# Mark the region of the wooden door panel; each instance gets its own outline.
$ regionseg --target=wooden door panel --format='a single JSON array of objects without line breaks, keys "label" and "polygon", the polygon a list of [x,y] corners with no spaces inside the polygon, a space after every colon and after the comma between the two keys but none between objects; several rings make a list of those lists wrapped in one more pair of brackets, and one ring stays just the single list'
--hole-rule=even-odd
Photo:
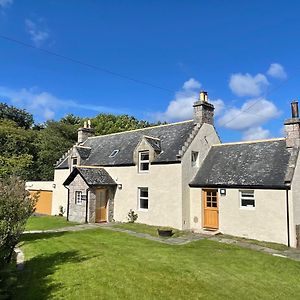
[{"label": "wooden door panel", "polygon": [[106,222],[107,220],[107,201],[108,203],[107,195],[107,191],[104,189],[98,189],[96,193],[96,216],[95,221],[98,222]]},{"label": "wooden door panel", "polygon": [[52,191],[39,191],[35,190],[37,191],[30,191],[31,196],[33,196],[37,194],[39,195],[39,197],[35,207],[36,210],[34,211],[37,213],[51,215],[52,205]]},{"label": "wooden door panel", "polygon": [[204,190],[203,193],[203,222],[203,227],[206,228],[218,229],[219,227],[219,212],[218,195],[218,191],[216,190]]}]

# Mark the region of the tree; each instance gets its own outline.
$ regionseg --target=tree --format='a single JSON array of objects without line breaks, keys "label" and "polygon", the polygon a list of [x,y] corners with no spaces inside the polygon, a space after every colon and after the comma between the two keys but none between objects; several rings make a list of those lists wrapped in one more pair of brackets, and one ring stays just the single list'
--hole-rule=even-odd
[{"label": "tree", "polygon": [[2,119],[7,120],[11,120],[15,122],[19,127],[24,127],[22,128],[28,129],[32,126],[34,122],[32,114],[28,113],[26,110],[15,108],[17,107],[7,105],[6,103],[0,103],[0,120]]},{"label": "tree", "polygon": [[91,120],[93,128],[95,128],[95,134],[97,135],[101,135],[119,132],[143,128],[151,126],[160,125],[161,123],[152,124],[146,121],[136,119],[135,117],[126,115],[101,114],[100,114]]},{"label": "tree", "polygon": [[38,197],[30,197],[29,192],[25,190],[25,182],[15,176],[11,176],[0,180],[0,191],[1,189],[0,198],[0,269],[10,262],[15,247],[19,241],[21,235],[25,228],[25,225],[29,217],[34,211],[34,207]]},{"label": "tree", "polygon": [[37,155],[37,150],[34,144],[36,137],[36,133],[32,130],[27,130],[18,126],[14,121],[8,120],[0,120],[0,177],[14,174],[20,176],[25,179],[31,176],[34,178],[36,170],[35,162]]},{"label": "tree", "polygon": [[73,125],[74,118],[71,122],[68,117],[68,120],[64,119],[57,121],[48,121],[44,124],[45,128],[38,131],[38,137],[36,141],[36,145],[38,153],[37,163],[38,175],[35,179],[42,180],[52,180],[54,172],[54,165],[59,158],[69,149],[76,143],[77,139],[77,130],[79,127],[79,122],[77,121]]}]

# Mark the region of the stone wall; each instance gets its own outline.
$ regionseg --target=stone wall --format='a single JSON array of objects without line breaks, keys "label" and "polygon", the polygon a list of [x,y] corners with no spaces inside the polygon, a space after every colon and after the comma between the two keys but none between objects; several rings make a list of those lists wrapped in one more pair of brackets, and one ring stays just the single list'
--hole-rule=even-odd
[{"label": "stone wall", "polygon": [[69,220],[81,223],[84,223],[86,219],[86,200],[81,202],[83,203],[81,204],[76,204],[75,201],[75,192],[77,191],[81,191],[83,196],[84,195],[85,195],[87,200],[87,196],[88,198],[87,192],[88,186],[79,174],[74,178],[74,179],[72,183],[69,186],[70,191],[69,194]]}]

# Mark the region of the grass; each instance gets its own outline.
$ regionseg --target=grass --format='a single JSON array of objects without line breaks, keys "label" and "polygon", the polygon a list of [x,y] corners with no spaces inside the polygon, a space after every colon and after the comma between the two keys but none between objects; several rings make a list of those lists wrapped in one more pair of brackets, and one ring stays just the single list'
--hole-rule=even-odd
[{"label": "grass", "polygon": [[36,230],[43,230],[56,229],[65,227],[69,226],[78,225],[78,223],[72,222],[67,221],[65,217],[55,216],[36,216],[32,215],[29,219],[26,225],[25,231]]},{"label": "grass", "polygon": [[15,255],[12,259],[11,263],[5,266],[0,268],[0,299],[12,299],[12,295],[14,288],[17,283],[16,272],[16,259]]},{"label": "grass", "polygon": [[300,263],[290,260],[235,246],[207,240],[203,240],[180,246],[172,246],[131,236],[125,233],[114,232],[100,228],[75,232],[39,234],[27,234],[23,236],[23,248],[26,259],[25,270],[18,272],[17,283],[13,299],[190,299],[299,299],[300,291]]},{"label": "grass", "polygon": [[182,231],[169,227],[156,226],[152,226],[144,224],[138,223],[117,223],[114,227],[120,228],[133,231],[140,233],[144,233],[148,234],[152,236],[156,236],[157,238],[158,234],[157,229],[172,229],[174,234],[172,237],[177,237],[186,234],[186,232]]},{"label": "grass", "polygon": [[234,240],[256,245],[273,249],[281,251],[288,250],[289,248],[289,247],[283,244],[276,243],[270,242],[261,241],[252,239],[247,239],[245,238],[228,235],[221,234],[217,236],[224,238],[233,239],[235,239]]}]

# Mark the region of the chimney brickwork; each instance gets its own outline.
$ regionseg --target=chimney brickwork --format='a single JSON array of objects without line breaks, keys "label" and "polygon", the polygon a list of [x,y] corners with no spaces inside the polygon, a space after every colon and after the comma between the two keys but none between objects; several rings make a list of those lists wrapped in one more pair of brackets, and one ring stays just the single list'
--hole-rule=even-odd
[{"label": "chimney brickwork", "polygon": [[214,106],[208,102],[208,97],[207,92],[203,91],[201,91],[199,97],[199,101],[196,101],[193,106],[194,110],[194,119],[195,123],[202,125],[204,123],[214,125]]},{"label": "chimney brickwork", "polygon": [[88,137],[94,136],[95,131],[92,127],[91,129],[91,123],[89,119],[87,123],[85,120],[84,125],[84,127],[78,129],[78,142],[79,144],[82,143],[88,139]]},{"label": "chimney brickwork", "polygon": [[300,122],[298,108],[298,102],[296,101],[291,102],[292,118],[286,120],[284,124],[285,128],[286,138],[286,144],[287,148],[299,148],[300,146]]}]

